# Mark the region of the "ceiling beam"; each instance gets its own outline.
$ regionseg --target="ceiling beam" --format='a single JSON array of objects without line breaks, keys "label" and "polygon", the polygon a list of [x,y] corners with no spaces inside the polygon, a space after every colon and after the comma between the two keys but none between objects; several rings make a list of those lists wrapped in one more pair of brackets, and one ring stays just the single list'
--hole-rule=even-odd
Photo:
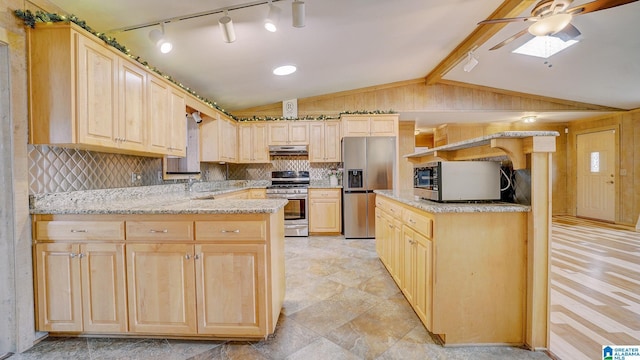
[{"label": "ceiling beam", "polygon": [[[425,77],[427,85],[430,85],[439,82],[445,74],[467,56],[468,52],[482,45],[502,29],[507,23],[492,24],[479,26],[464,40],[443,60]],[[512,17],[520,16],[521,13],[538,0],[506,0],[487,18],[490,19]]]}]

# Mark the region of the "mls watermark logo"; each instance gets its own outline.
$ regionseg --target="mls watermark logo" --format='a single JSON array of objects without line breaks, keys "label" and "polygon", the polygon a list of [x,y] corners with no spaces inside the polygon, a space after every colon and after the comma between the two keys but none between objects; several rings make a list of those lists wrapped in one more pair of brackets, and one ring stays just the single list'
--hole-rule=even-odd
[{"label": "mls watermark logo", "polygon": [[622,346],[606,345],[602,345],[602,360],[640,360],[640,346]]}]

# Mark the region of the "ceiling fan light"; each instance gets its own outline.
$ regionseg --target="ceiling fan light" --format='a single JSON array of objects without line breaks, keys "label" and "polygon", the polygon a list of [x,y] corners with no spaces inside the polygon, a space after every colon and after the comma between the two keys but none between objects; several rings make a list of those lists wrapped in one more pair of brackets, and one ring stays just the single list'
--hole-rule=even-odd
[{"label": "ceiling fan light", "polygon": [[295,0],[292,4],[292,23],[293,27],[300,28],[305,26],[305,3],[302,1]]},{"label": "ceiling fan light", "polygon": [[572,15],[568,14],[554,14],[537,21],[530,25],[528,29],[529,33],[535,36],[545,36],[552,35],[560,31],[566,27],[570,23],[572,19]]},{"label": "ceiling fan light", "polygon": [[236,37],[233,22],[231,18],[226,14],[222,17],[221,17],[218,22],[221,31],[223,36],[224,41],[227,43],[231,43],[235,41]]},{"label": "ceiling fan light", "polygon": [[265,29],[271,32],[275,32],[277,31],[277,27],[279,20],[281,9],[269,3],[269,11],[267,16],[265,20],[264,21],[264,25]]}]

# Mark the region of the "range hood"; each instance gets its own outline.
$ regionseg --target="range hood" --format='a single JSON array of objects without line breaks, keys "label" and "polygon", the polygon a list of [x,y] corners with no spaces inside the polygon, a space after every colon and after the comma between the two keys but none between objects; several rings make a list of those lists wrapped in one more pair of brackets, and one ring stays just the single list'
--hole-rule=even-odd
[{"label": "range hood", "polygon": [[307,145],[269,145],[269,154],[272,156],[304,156],[308,155],[308,150]]}]

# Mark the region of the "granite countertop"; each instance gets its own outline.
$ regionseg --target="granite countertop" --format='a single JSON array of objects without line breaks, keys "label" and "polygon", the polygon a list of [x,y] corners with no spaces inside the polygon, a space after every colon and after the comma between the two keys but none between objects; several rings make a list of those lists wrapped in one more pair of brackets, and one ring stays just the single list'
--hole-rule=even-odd
[{"label": "granite countertop", "polygon": [[287,203],[287,199],[215,199],[216,195],[252,188],[265,188],[269,183],[249,181],[236,182],[195,183],[192,187],[192,191],[186,191],[187,186],[183,184],[149,186],[113,189],[78,191],[37,195],[30,197],[30,214],[54,214],[58,215],[67,214],[73,215],[88,214],[230,214],[253,213],[273,213],[284,207]]},{"label": "granite countertop", "polygon": [[531,210],[530,206],[502,202],[498,203],[440,203],[427,200],[423,200],[416,197],[411,190],[402,191],[396,192],[392,190],[375,190],[374,192],[418,209],[433,213],[459,213],[482,212],[528,212]]},{"label": "granite countertop", "polygon": [[312,180],[311,182],[310,180],[309,188],[328,189],[342,189],[342,185],[331,185],[329,181],[330,180]]}]

